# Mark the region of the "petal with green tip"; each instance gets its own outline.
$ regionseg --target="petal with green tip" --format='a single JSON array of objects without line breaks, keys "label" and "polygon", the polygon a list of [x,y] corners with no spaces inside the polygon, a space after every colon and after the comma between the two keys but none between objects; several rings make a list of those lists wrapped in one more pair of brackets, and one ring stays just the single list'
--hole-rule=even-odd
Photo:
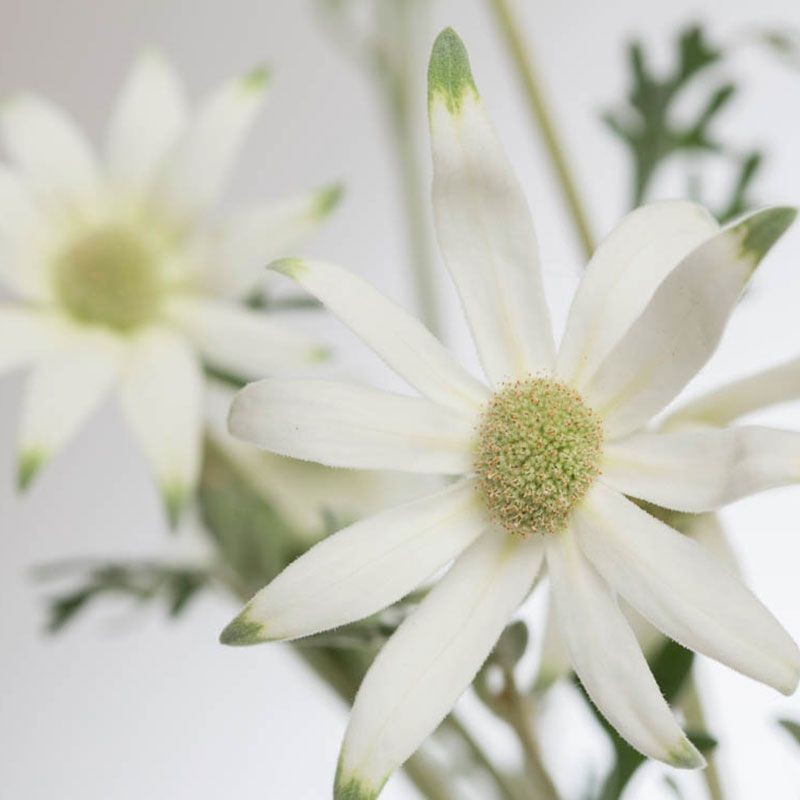
[{"label": "petal with green tip", "polygon": [[240,613],[220,634],[220,643],[232,646],[245,646],[270,641],[269,637],[265,632],[264,625],[251,619],[249,608]]},{"label": "petal with green tip", "polygon": [[551,372],[555,358],[555,348],[541,280],[538,247],[526,199],[485,112],[470,75],[466,51],[454,32],[447,30],[437,39],[431,58],[429,74],[430,95],[429,112],[434,171],[433,200],[436,229],[441,252],[458,291],[486,374],[496,384],[542,370]]},{"label": "petal with green tip", "polygon": [[166,512],[171,524],[176,525],[181,512],[192,495],[199,471],[202,424],[203,376],[195,352],[181,336],[166,329],[152,328],[140,334],[133,340],[120,389],[122,411],[153,472],[163,498]]},{"label": "petal with green tip", "polygon": [[605,359],[583,391],[587,401],[604,417],[607,437],[621,437],[641,427],[673,400],[716,350],[729,318],[763,255],[767,243],[773,243],[793,218],[793,210],[777,207],[758,211],[724,229],[689,253],[659,286],[647,307]]}]

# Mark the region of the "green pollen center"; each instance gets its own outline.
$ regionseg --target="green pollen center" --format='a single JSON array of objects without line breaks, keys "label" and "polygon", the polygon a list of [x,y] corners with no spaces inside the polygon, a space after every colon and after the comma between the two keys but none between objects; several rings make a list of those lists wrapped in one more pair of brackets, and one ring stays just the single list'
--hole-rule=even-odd
[{"label": "green pollen center", "polygon": [[530,378],[505,385],[492,396],[481,420],[478,433],[475,466],[479,486],[491,516],[509,532],[525,536],[535,533],[557,533],[564,529],[571,511],[584,496],[600,473],[603,438],[602,422],[599,416],[586,405],[578,393],[555,380],[540,378]]},{"label": "green pollen center", "polygon": [[55,280],[58,297],[71,315],[82,322],[105,325],[121,331],[128,331],[150,321],[158,313],[162,292],[158,256],[145,238],[122,226],[110,225],[98,229],[76,240],[61,252],[56,265]]}]

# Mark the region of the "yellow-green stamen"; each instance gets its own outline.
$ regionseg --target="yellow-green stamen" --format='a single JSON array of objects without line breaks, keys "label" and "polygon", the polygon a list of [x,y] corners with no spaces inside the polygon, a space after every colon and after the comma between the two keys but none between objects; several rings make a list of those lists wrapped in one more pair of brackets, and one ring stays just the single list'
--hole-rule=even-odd
[{"label": "yellow-green stamen", "polygon": [[578,393],[555,380],[543,378],[530,378],[504,385],[490,400],[479,426],[475,462],[478,484],[491,516],[509,532],[525,536],[535,533],[557,533],[565,528],[570,513],[587,492],[600,472],[603,436],[602,423],[598,415],[588,407]]},{"label": "yellow-green stamen", "polygon": [[55,284],[58,297],[70,314],[79,321],[108,326],[121,331],[130,330],[151,320],[158,313],[162,290],[157,253],[147,240],[122,225],[109,225],[95,230],[82,236],[65,248],[57,260],[55,272]]}]

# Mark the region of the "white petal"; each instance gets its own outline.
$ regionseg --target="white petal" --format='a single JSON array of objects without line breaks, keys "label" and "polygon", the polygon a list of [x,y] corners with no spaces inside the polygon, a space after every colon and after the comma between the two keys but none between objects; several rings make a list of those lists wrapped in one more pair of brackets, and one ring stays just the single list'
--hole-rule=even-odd
[{"label": "white petal", "polygon": [[434,169],[433,202],[440,249],[460,295],[486,374],[495,384],[542,370],[552,370],[555,350],[549,316],[541,281],[538,248],[527,202],[488,119],[472,79],[466,50],[454,32],[445,30],[436,41],[429,69],[429,110]]},{"label": "white petal", "polygon": [[689,516],[684,529],[685,533],[713,554],[717,561],[738,577],[742,577],[741,568],[736,554],[717,515],[710,513]]},{"label": "white petal", "polygon": [[286,255],[295,247],[317,230],[337,206],[342,193],[341,185],[333,185],[279,202],[274,202],[234,213],[222,222],[215,248],[214,266],[205,279],[211,290],[232,297],[242,297],[255,286],[263,274],[265,266],[275,259]]},{"label": "white petal", "polygon": [[222,635],[222,642],[230,644],[249,644],[280,639],[294,639],[348,624],[382,610],[411,592],[470,545],[488,527],[473,481],[463,480],[438,493],[373,516],[352,525],[325,539],[296,560],[252,599],[240,616],[235,619]]},{"label": "white petal", "polygon": [[604,449],[603,482],[623,493],[674,510],[697,513],[716,509],[743,497],[768,489],[800,482],[800,433],[753,426],[743,426],[737,428],[694,430],[671,433],[640,433],[607,444]]},{"label": "white petal", "polygon": [[62,449],[111,389],[119,373],[121,347],[118,340],[104,333],[71,331],[59,342],[59,346],[35,366],[29,379],[24,402],[18,440],[18,483],[23,488],[27,487],[45,464]]},{"label": "white petal", "polygon": [[246,386],[235,398],[229,421],[229,429],[233,435],[276,453],[333,466],[372,469],[387,469],[427,473],[459,474],[471,471],[471,442],[474,431],[474,421],[425,399],[396,395],[369,388],[316,379],[267,379]]},{"label": "white petal", "polygon": [[150,329],[137,336],[120,392],[123,412],[155,475],[171,522],[175,524],[196,483],[199,468],[202,425],[201,413],[203,387],[201,370],[192,349],[181,337],[167,330]]},{"label": "white petal", "polygon": [[557,372],[567,383],[581,390],[608,354],[646,307],[660,283],[695,247],[718,231],[719,226],[710,214],[698,204],[685,201],[662,201],[643,206],[629,213],[598,246],[587,267],[572,303],[558,357]]},{"label": "white petal", "polygon": [[77,205],[94,198],[98,181],[97,165],[88,141],[71,119],[49,101],[33,95],[21,95],[7,102],[0,113],[0,126],[7,151],[24,174],[35,193],[53,207],[71,210]]},{"label": "white petal", "polygon": [[542,639],[542,646],[538,670],[534,687],[536,692],[544,692],[554,683],[566,675],[570,674],[572,669],[569,652],[561,630],[561,625],[557,612],[552,590],[548,599],[547,612]]},{"label": "white petal", "polygon": [[557,613],[575,670],[592,701],[626,741],[646,756],[683,768],[696,768],[704,765],[704,760],[683,733],[661,693],[631,629],[616,604],[613,594],[587,561],[577,544],[574,532],[569,530],[557,536],[548,537],[547,561]]},{"label": "white petal", "polygon": [[580,515],[584,523],[579,530],[581,546],[599,571],[613,587],[660,630],[686,647],[714,658],[743,673],[790,695],[796,688],[800,671],[800,651],[779,623],[745,586],[705,548],[662,523],[616,492],[598,483],[589,494]]},{"label": "white petal", "polygon": [[276,371],[298,368],[305,364],[316,362],[326,357],[328,351],[302,333],[275,322],[265,314],[226,302],[198,298],[174,300],[168,308],[168,315],[188,336],[211,368],[248,380],[266,376]]},{"label": "white petal", "polygon": [[3,305],[0,309],[0,374],[24,365],[53,351],[63,344],[64,328],[49,314]]},{"label": "white petal", "polygon": [[593,407],[604,416],[608,437],[622,436],[642,426],[672,400],[713,354],[743,289],[761,259],[795,218],[794,209],[772,208],[757,212],[719,233],[693,251],[661,284],[646,309],[607,357],[587,386],[584,394]]},{"label": "white petal", "polygon": [[348,326],[396,372],[421,393],[438,403],[471,413],[480,407],[488,398],[488,389],[469,374],[419,321],[354,274],[329,263],[288,259],[274,264],[273,268],[291,278],[322,301],[326,307]]},{"label": "white petal", "polygon": [[229,83],[210,96],[175,147],[159,183],[157,200],[180,221],[187,222],[204,212],[216,202],[232,169],[234,161],[262,103],[267,74],[262,70],[256,70],[248,75]]},{"label": "white petal", "polygon": [[800,357],[730,383],[718,389],[711,391],[695,400],[680,407],[664,421],[664,426],[670,428],[694,424],[723,426],[749,413],[777,404],[800,399]]},{"label": "white petal", "polygon": [[108,168],[111,179],[119,186],[137,193],[143,192],[153,179],[165,156],[176,141],[186,123],[187,105],[184,86],[174,67],[158,53],[148,52],[141,55],[134,63],[121,90],[109,124],[107,151]]},{"label": "white petal", "polygon": [[401,626],[377,656],[356,697],[339,764],[335,792],[336,798],[374,799],[392,771],[403,763],[438,725],[472,681],[517,607],[526,598],[543,559],[540,539],[521,541],[494,529],[478,539],[459,559],[413,614]]}]

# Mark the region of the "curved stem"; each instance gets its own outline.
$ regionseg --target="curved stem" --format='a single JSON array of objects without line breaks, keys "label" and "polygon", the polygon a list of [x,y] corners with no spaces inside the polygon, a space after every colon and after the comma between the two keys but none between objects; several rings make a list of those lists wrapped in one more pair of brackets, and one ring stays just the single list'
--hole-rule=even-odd
[{"label": "curved stem", "polygon": [[515,18],[508,0],[488,0],[522,85],[531,115],[541,134],[551,162],[556,174],[578,238],[585,256],[589,258],[594,251],[595,246],[586,211],[577,188],[576,182],[560,143],[542,88],[537,77],[529,47],[522,39],[521,27]]},{"label": "curved stem", "polygon": [[[707,722],[694,675],[690,674],[684,694],[682,704],[687,723],[691,727],[702,732],[708,730]],[[727,800],[716,760],[713,753],[706,753],[707,766],[701,773],[706,786],[710,800]]]}]

